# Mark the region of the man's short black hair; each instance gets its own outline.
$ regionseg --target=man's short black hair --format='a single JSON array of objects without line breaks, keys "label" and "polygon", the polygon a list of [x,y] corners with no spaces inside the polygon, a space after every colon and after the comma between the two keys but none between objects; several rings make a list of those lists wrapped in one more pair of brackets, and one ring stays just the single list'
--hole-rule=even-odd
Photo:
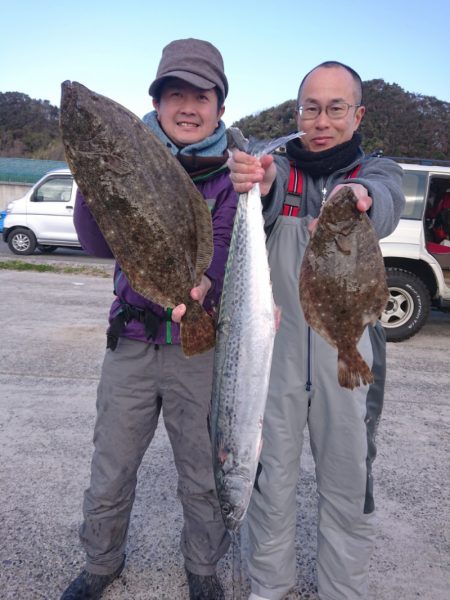
[{"label": "man's short black hair", "polygon": [[344,69],[350,73],[355,83],[358,92],[357,103],[362,105],[362,82],[361,78],[357,72],[349,66],[338,61],[325,61],[312,69],[305,75],[300,84],[297,99],[299,101],[302,88],[307,77],[314,71],[319,68],[331,68],[340,67]]}]

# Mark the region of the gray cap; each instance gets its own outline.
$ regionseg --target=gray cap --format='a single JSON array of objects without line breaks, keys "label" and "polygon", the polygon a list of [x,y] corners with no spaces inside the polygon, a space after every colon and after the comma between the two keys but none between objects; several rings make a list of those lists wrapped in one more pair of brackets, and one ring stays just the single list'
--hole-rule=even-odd
[{"label": "gray cap", "polygon": [[155,79],[150,86],[149,91],[150,96],[157,96],[160,87],[164,79],[168,77],[174,77],[179,78],[201,89],[210,89],[217,87],[220,91],[224,100],[227,96],[228,90],[228,82],[224,72],[224,66],[221,54],[210,42],[189,38],[173,41],[164,48]]}]

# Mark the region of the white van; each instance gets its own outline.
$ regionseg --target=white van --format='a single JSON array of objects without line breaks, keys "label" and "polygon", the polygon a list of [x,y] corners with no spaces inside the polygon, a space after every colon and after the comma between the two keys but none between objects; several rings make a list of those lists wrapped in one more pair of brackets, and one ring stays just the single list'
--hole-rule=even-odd
[{"label": "white van", "polygon": [[10,203],[6,210],[3,229],[3,239],[14,254],[23,255],[33,254],[36,248],[43,252],[51,252],[58,247],[68,247],[81,248],[73,223],[73,215],[77,186],[69,169],[57,169],[49,172],[36,183],[25,196]]}]

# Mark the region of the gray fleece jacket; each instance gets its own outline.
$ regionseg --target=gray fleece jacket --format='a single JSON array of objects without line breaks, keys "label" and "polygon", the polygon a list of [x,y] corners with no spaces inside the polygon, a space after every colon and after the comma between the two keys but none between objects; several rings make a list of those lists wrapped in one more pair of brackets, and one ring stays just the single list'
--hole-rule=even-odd
[{"label": "gray fleece jacket", "polygon": [[[403,170],[397,163],[389,159],[366,156],[361,150],[358,158],[346,167],[336,171],[327,177],[321,177],[314,179],[306,173],[303,174],[303,191],[299,217],[303,217],[309,215],[314,218],[318,216],[323,202],[335,186],[341,183],[358,183],[367,188],[373,203],[367,214],[371,219],[377,234],[380,239],[389,235],[397,225],[405,203],[405,199],[402,184]],[[276,156],[277,176],[269,195],[263,199],[264,214],[266,226],[270,227],[281,212],[283,203],[286,197],[290,166],[288,156]],[[358,164],[362,165],[356,178],[346,179],[346,175],[354,169]]]}]

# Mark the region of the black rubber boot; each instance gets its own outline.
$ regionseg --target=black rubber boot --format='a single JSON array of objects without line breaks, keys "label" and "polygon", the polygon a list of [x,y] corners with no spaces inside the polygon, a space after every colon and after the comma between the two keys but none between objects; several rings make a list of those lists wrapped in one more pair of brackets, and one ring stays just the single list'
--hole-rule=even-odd
[{"label": "black rubber boot", "polygon": [[221,584],[216,574],[207,576],[199,575],[192,573],[186,569],[186,573],[189,587],[189,594],[190,600],[224,600],[224,592]]},{"label": "black rubber boot", "polygon": [[100,599],[104,590],[119,576],[123,569],[125,563],[123,563],[117,570],[110,574],[106,575],[97,575],[84,570],[71,583],[61,596],[61,600],[96,600]]}]

